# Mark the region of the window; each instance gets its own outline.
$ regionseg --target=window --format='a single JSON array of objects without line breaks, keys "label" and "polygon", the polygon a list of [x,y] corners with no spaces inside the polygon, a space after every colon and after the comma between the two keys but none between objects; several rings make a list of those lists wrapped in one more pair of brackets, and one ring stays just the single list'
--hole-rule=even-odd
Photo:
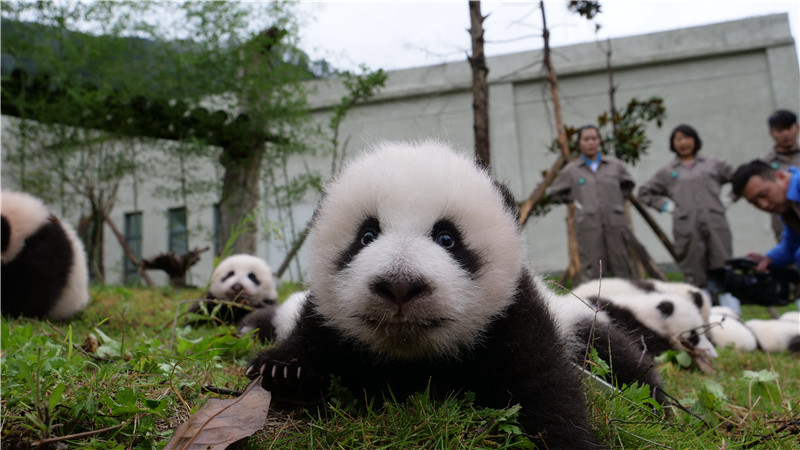
[{"label": "window", "polygon": [[168,232],[169,236],[168,249],[178,255],[186,254],[188,250],[188,242],[186,213],[186,209],[182,207],[180,208],[173,208],[169,210]]},{"label": "window", "polygon": [[[134,212],[132,213],[126,213],[124,219],[124,229],[125,241],[137,258],[141,261],[142,255],[142,212]],[[139,283],[141,280],[137,266],[125,255],[123,255],[124,283],[129,284]]]}]

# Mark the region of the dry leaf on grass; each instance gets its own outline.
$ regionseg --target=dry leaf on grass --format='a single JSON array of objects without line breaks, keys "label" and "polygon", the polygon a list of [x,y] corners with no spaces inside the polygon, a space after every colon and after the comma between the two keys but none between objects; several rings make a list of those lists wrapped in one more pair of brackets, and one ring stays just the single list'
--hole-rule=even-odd
[{"label": "dry leaf on grass", "polygon": [[186,449],[221,450],[238,441],[250,436],[264,427],[272,395],[261,387],[260,375],[249,384],[241,396],[233,399],[220,399],[212,398],[186,422],[178,426],[172,438],[163,449],[167,450]]}]

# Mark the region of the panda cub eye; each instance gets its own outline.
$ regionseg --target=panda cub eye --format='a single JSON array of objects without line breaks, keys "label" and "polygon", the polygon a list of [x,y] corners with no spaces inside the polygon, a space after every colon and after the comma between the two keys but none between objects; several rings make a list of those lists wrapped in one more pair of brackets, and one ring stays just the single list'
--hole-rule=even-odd
[{"label": "panda cub eye", "polygon": [[380,224],[377,218],[371,217],[364,221],[359,229],[358,236],[360,236],[358,242],[361,247],[365,247],[377,239],[380,232]]},{"label": "panda cub eye", "polygon": [[377,232],[371,229],[367,229],[363,234],[360,241],[363,246],[366,246],[377,238]]},{"label": "panda cub eye", "polygon": [[229,271],[222,279],[221,281],[225,281],[230,278],[234,276],[234,271]]},{"label": "panda cub eye", "polygon": [[450,249],[455,245],[455,241],[451,234],[445,231],[443,231],[438,233],[434,240],[436,244],[446,249]]},{"label": "panda cub eye", "polygon": [[248,277],[255,285],[260,285],[260,282],[256,275],[254,273],[250,273],[249,272]]}]

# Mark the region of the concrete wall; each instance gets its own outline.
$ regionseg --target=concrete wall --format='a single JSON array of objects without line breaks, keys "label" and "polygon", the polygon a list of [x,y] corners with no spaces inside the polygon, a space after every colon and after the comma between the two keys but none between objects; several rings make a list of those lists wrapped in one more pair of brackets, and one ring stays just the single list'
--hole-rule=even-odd
[{"label": "concrete wall", "polygon": [[[667,141],[671,129],[679,123],[692,124],[704,140],[704,153],[718,155],[737,165],[765,153],[772,145],[765,118],[777,108],[800,111],[800,75],[787,15],[783,14],[619,39],[611,41],[617,104],[622,106],[632,97],[643,99],[658,95],[664,99],[668,117],[661,129],[651,125],[647,131],[653,142],[648,154],[630,171],[641,184],[672,157]],[[386,86],[372,101],[353,110],[340,129],[340,142],[347,142],[346,151],[349,155],[382,139],[414,140],[433,137],[449,140],[471,152],[472,144],[471,71],[466,61],[390,72]],[[492,174],[509,185],[518,199],[525,199],[541,179],[541,174],[556,158],[545,149],[555,136],[547,84],[543,82],[540,50],[489,58]],[[609,108],[605,55],[596,42],[554,49],[553,62],[559,77],[564,123],[577,126],[596,121],[597,114]],[[543,271],[562,271],[566,266],[565,207],[557,205],[546,217],[530,219],[526,231],[531,264]],[[739,201],[727,213],[734,233],[734,254],[766,249],[774,244],[766,215]],[[174,204],[148,191],[153,182],[142,180],[138,182],[138,206],[145,211],[145,256],[166,250],[166,211]],[[310,83],[314,122],[326,126],[330,109],[346,93],[338,80],[323,80]],[[210,245],[209,229],[213,229],[212,206],[215,198],[196,198],[190,210],[190,247]],[[658,262],[669,263],[671,259],[644,222],[635,214],[634,231]],[[309,168],[325,175],[330,167],[329,155],[292,159],[288,171],[299,174]],[[275,269],[287,250],[276,240],[263,240],[258,251]],[[123,186],[114,216],[120,224],[125,213],[134,210],[132,181]],[[294,208],[294,221],[300,229],[312,214],[314,198]],[[193,270],[193,281],[201,285],[213,269],[209,254]],[[105,259],[121,268],[122,254],[110,236]],[[195,169],[198,176],[218,180],[217,166],[207,161]],[[671,218],[658,215],[659,224],[671,235]],[[276,211],[265,207],[265,214],[270,220],[285,221]],[[308,258],[305,249],[301,254],[301,264]]]}]

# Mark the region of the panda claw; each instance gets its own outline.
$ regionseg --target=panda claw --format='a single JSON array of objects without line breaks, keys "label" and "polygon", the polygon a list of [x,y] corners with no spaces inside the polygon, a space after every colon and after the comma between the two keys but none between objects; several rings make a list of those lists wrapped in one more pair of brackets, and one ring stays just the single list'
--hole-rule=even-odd
[{"label": "panda claw", "polygon": [[266,371],[266,364],[265,364],[261,366],[259,372],[261,376],[263,376],[265,371]]},{"label": "panda claw", "polygon": [[252,365],[248,367],[245,372],[245,376],[249,377],[250,376],[253,374],[254,369],[254,365]]},{"label": "panda claw", "polygon": [[298,380],[300,379],[302,367],[300,366],[298,366],[296,376]]},{"label": "panda claw", "polygon": [[271,376],[274,380],[275,379],[277,370],[277,366],[273,365],[271,373]]},{"label": "panda claw", "polygon": [[284,366],[283,375],[284,379],[288,379],[288,366]]}]

